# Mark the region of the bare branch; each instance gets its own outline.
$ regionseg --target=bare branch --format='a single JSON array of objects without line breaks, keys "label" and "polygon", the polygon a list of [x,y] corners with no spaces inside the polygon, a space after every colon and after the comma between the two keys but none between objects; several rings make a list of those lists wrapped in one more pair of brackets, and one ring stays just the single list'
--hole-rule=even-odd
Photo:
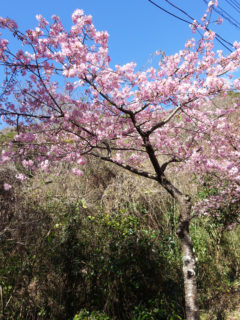
[{"label": "bare branch", "polygon": [[164,172],[169,164],[172,163],[180,162],[182,161],[175,158],[173,158],[163,164],[161,166],[161,170],[164,174]]},{"label": "bare branch", "polygon": [[91,152],[88,154],[91,155],[102,160],[112,163],[133,173],[138,175],[141,176],[148,178],[152,180],[154,180],[158,181],[158,177],[157,176],[145,171],[132,167],[129,165],[122,163],[120,163],[116,161],[109,157],[105,157],[95,153]]},{"label": "bare branch", "polygon": [[163,121],[160,122],[155,125],[149,130],[146,133],[148,136],[157,129],[161,128],[163,126],[171,120],[180,109],[181,111],[182,105],[179,105],[178,107],[174,109],[172,113]]}]

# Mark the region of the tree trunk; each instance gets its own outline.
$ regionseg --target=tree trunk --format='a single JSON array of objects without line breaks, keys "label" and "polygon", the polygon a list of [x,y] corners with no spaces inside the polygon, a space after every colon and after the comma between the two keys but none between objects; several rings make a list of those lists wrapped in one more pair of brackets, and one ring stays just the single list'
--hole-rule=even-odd
[{"label": "tree trunk", "polygon": [[198,301],[197,287],[195,265],[195,259],[191,237],[189,231],[189,227],[191,216],[191,204],[190,197],[184,195],[178,196],[178,201],[180,214],[180,218],[178,227],[177,234],[181,242],[183,263],[184,289],[185,295],[186,320],[200,320]]},{"label": "tree trunk", "polygon": [[177,232],[177,234],[181,242],[183,265],[184,288],[185,296],[185,302],[186,320],[200,320],[199,308],[198,301],[197,286],[195,266],[195,259],[194,255],[192,242],[191,237],[189,231],[189,226],[191,219],[191,199],[189,196],[185,195],[179,190],[166,178],[164,174],[160,170],[159,177],[159,182],[172,197],[176,200],[178,204],[180,217]]}]

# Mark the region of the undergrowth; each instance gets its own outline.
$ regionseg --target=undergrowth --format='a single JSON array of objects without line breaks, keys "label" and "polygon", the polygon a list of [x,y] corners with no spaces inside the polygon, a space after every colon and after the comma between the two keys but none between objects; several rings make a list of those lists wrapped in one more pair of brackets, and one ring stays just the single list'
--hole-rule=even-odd
[{"label": "undergrowth", "polygon": [[[47,175],[37,174],[23,186],[14,180],[14,173],[7,170],[1,172],[0,179],[0,187],[8,178],[13,186],[7,193],[2,187],[0,191],[1,219],[0,242],[0,278],[1,292],[0,299],[1,319],[12,320],[94,320],[184,320],[184,304],[180,247],[176,234],[178,214],[174,201],[155,184],[111,167],[92,161],[81,178],[66,174],[66,166],[59,167],[58,171]],[[239,289],[240,252],[239,247],[240,230],[235,224],[232,229],[226,228],[226,221],[208,217],[193,219],[191,229],[197,259],[198,285],[203,319],[219,320],[224,319],[226,310],[234,307]],[[197,196],[196,190],[200,190],[201,198],[205,188],[191,185],[189,177],[184,176],[177,183],[182,184]]]}]

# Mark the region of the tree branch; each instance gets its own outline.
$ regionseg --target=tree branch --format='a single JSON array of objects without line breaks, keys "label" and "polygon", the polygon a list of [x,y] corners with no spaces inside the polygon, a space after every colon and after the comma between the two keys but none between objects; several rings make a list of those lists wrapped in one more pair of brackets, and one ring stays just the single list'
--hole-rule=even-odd
[{"label": "tree branch", "polygon": [[118,162],[109,157],[105,157],[95,153],[91,152],[88,154],[91,155],[102,160],[112,163],[133,173],[138,175],[141,176],[148,178],[152,180],[154,180],[158,181],[158,177],[157,176],[145,171],[138,169],[134,168],[127,164],[121,163]]}]

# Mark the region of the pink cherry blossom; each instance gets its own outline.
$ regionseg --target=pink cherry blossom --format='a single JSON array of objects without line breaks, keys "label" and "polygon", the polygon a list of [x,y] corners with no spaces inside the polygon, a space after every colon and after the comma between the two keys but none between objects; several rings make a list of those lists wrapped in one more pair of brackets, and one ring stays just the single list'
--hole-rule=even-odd
[{"label": "pink cherry blossom", "polygon": [[76,168],[72,168],[72,172],[76,175],[78,176],[82,176],[83,175],[83,171],[80,170]]},{"label": "pink cherry blossom", "polygon": [[[240,87],[239,69],[240,65],[240,42],[234,42],[233,52],[229,54],[214,49],[216,34],[208,28],[209,20],[213,7],[218,5],[217,0],[209,2],[207,10],[200,21],[193,21],[191,28],[193,32],[199,31],[202,35],[201,40],[189,39],[180,51],[168,56],[158,51],[160,59],[157,68],[151,67],[143,71],[133,62],[114,66],[110,64],[107,31],[97,31],[90,16],[86,16],[82,10],[78,9],[72,15],[73,26],[69,30],[65,29],[59,17],[53,16],[53,22],[49,24],[41,15],[37,15],[38,26],[23,33],[19,30],[14,20],[0,18],[0,28],[9,33],[7,38],[0,36],[0,63],[5,66],[7,73],[12,75],[12,81],[4,81],[0,98],[0,116],[7,125],[15,128],[17,135],[5,145],[0,158],[0,164],[9,161],[21,161],[24,167],[36,170],[48,171],[61,162],[77,165],[88,165],[87,158],[92,157],[108,162],[138,175],[158,182],[178,203],[180,216],[178,233],[183,246],[189,243],[190,235],[187,227],[191,220],[191,198],[183,194],[182,187],[177,188],[172,177],[184,172],[189,176],[192,171],[202,184],[206,175],[211,181],[211,187],[219,191],[194,205],[195,214],[225,214],[223,208],[240,200],[240,147],[239,140],[240,102],[238,94]],[[10,53],[11,44],[12,37],[19,42],[19,49]],[[76,176],[82,176],[84,172],[73,166],[72,171]],[[191,255],[194,267],[194,256],[191,245],[187,249]],[[18,174],[18,178],[24,180],[23,174]],[[194,288],[196,282],[187,288]],[[187,241],[183,241],[187,233]],[[194,295],[186,293],[186,297]]]},{"label": "pink cherry blossom", "polygon": [[220,25],[223,23],[223,20],[220,16],[216,21],[217,24]]},{"label": "pink cherry blossom", "polygon": [[12,187],[10,184],[6,183],[5,182],[3,186],[5,191],[9,191]]},{"label": "pink cherry blossom", "polygon": [[22,163],[25,168],[30,167],[32,167],[34,164],[35,163],[31,160],[23,160]]},{"label": "pink cherry blossom", "polygon": [[17,173],[15,177],[21,181],[25,181],[27,179],[26,175],[25,175],[21,173],[18,174]]},{"label": "pink cherry blossom", "polygon": [[86,159],[82,158],[81,158],[77,160],[77,164],[81,165],[85,165],[86,163]]}]

